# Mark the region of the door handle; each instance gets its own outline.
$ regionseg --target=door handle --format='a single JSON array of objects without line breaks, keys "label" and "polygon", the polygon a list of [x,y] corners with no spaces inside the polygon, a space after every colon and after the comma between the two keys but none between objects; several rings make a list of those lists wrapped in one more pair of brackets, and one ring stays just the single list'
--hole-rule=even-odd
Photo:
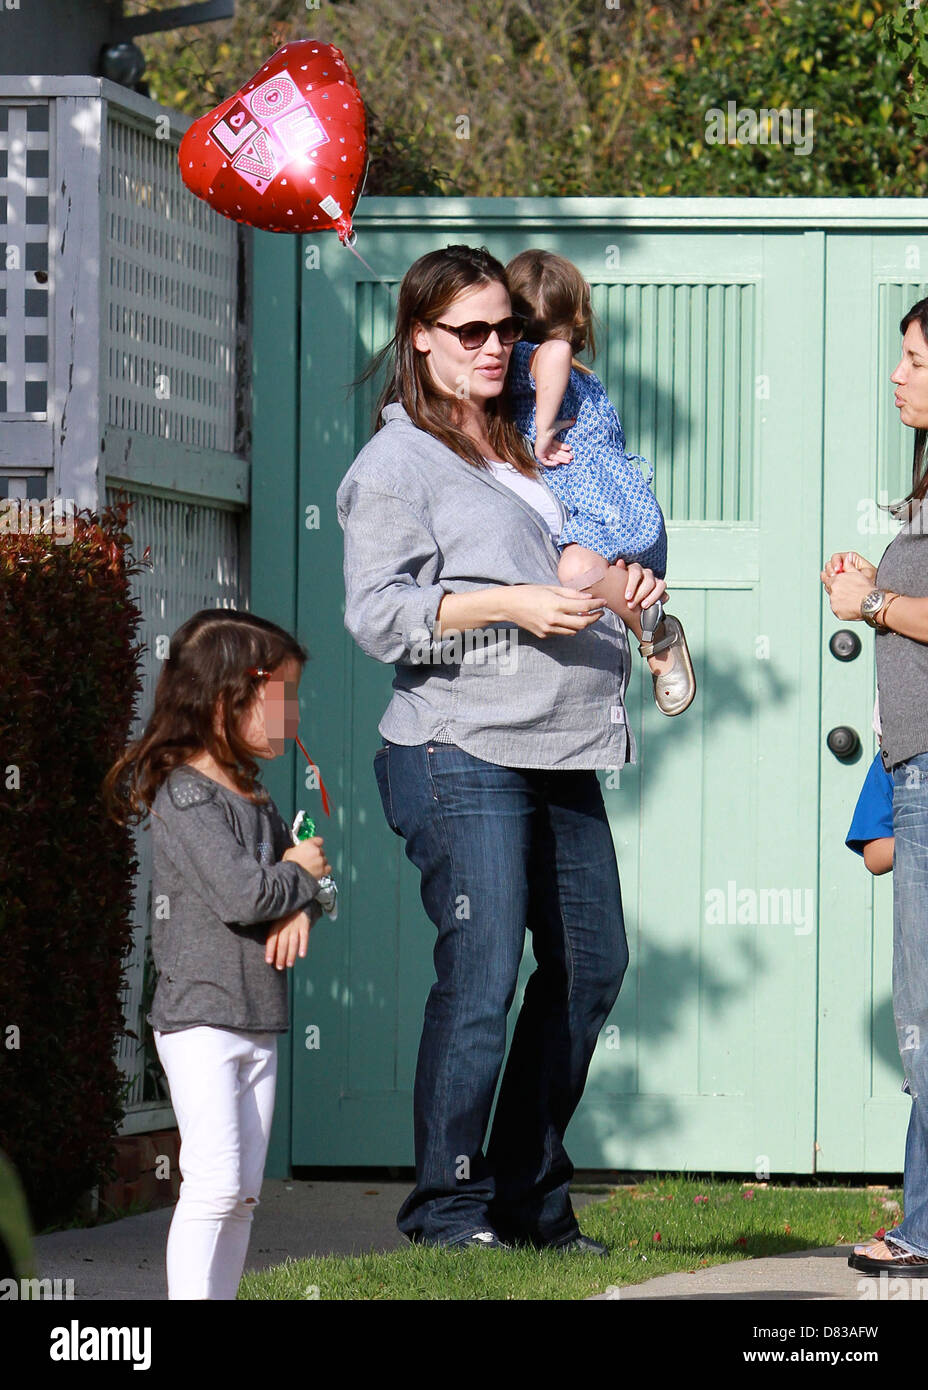
[{"label": "door handle", "polygon": [[859,637],[853,631],[842,629],[834,633],[829,642],[829,648],[833,656],[840,661],[845,662],[853,660],[861,653],[861,643]]},{"label": "door handle", "polygon": [[859,737],[855,729],[849,726],[837,726],[828,733],[826,742],[829,749],[840,761],[850,761],[857,755],[861,746]]}]

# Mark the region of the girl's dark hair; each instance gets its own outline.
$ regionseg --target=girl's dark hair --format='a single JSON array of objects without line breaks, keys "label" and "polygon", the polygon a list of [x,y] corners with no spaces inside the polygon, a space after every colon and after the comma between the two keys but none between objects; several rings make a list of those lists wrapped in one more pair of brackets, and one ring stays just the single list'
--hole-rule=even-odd
[{"label": "girl's dark hair", "polygon": [[[413,422],[477,468],[488,468],[478,446],[460,427],[456,398],[441,392],[432,379],[426,355],[414,348],[413,337],[416,324],[433,325],[456,299],[468,291],[498,281],[509,292],[505,267],[483,246],[451,245],[420,257],[407,271],[400,286],[394,336],[376,356],[354,385],[362,384],[388,363],[387,379],[376,406],[373,423],[374,433],[382,427],[381,411],[386,404],[397,400]],[[507,373],[502,393],[486,402],[488,436],[498,457],[512,463],[521,473],[535,477],[539,470],[512,416]]]},{"label": "girl's dark hair", "polygon": [[[928,430],[916,428],[913,455],[912,487],[910,493],[899,503],[894,505],[891,510],[898,518],[911,517],[915,503],[920,502],[928,492],[928,460],[926,460],[926,442],[928,442]],[[904,336],[909,326],[917,320],[926,345],[926,353],[928,353],[928,297],[913,305],[900,322],[900,333]]]},{"label": "girl's dark hair", "polygon": [[[516,255],[506,266],[514,309],[528,320],[525,335],[528,341],[541,342],[549,338],[560,338],[570,343],[574,354],[587,350],[591,359],[595,358],[595,340],[590,292],[588,284],[572,262],[554,253],[538,248],[531,248]],[[591,369],[576,361],[575,366],[586,373]]]},{"label": "girl's dark hair", "polygon": [[205,750],[222,766],[243,795],[261,799],[262,789],[257,786],[258,767],[252,751],[239,735],[240,720],[254,700],[263,677],[249,674],[249,667],[272,671],[290,657],[303,666],[310,653],[285,630],[253,614],[221,609],[206,609],[194,614],[174,634],[156,686],[153,712],[141,736],[130,744],[108,772],[103,783],[103,797],[109,816],[120,824],[136,823],[146,817],[159,787],[171,770]]}]

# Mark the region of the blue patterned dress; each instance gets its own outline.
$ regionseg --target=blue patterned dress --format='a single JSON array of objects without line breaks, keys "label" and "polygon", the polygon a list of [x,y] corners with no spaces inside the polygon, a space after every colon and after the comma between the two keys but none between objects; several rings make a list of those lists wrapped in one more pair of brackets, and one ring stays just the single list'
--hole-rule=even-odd
[{"label": "blue patterned dress", "polygon": [[[576,423],[561,435],[574,451],[572,463],[542,468],[542,478],[567,508],[569,518],[558,540],[560,547],[575,541],[611,562],[620,557],[652,569],[658,579],[666,574],[666,533],[662,511],[649,486],[654,468],[644,477],[638,465],[647,461],[626,452],[622,424],[598,377],[571,368],[568,387],[556,418],[575,419]],[[513,346],[509,372],[510,391],[518,428],[533,444],[535,439],[536,382],[529,369],[529,359],[538,344],[520,341]]]}]

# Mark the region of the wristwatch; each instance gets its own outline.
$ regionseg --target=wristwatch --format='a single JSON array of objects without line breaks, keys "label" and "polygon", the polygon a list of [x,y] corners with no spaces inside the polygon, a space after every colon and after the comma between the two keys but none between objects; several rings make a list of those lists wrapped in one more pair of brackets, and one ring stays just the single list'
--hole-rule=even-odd
[{"label": "wristwatch", "polygon": [[877,616],[883,608],[886,601],[886,593],[879,589],[872,589],[860,602],[860,617],[870,626],[876,629],[883,626],[877,620]]}]

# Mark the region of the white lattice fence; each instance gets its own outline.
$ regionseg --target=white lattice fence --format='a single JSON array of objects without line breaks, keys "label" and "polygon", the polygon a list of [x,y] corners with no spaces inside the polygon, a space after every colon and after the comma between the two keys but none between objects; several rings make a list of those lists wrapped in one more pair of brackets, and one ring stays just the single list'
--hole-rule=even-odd
[{"label": "white lattice fence", "polygon": [[[50,102],[0,103],[0,431],[5,422],[38,426],[25,432],[33,441],[47,435],[49,419],[51,288],[49,280],[51,119]],[[20,453],[21,467],[0,474],[0,496],[42,497],[47,494],[48,474],[28,449]]]},{"label": "white lattice fence", "polygon": [[5,224],[8,230],[0,274],[3,302],[2,322],[5,351],[5,380],[0,383],[0,412],[14,418],[46,418],[49,368],[48,355],[48,314],[49,106],[41,105],[10,107],[0,112],[0,184]]},{"label": "white lattice fence", "polygon": [[107,122],[105,247],[106,259],[103,371],[108,425],[182,444],[232,453],[234,448],[237,255],[236,226],[219,218],[183,188],[178,175],[175,143],[114,113]]}]

